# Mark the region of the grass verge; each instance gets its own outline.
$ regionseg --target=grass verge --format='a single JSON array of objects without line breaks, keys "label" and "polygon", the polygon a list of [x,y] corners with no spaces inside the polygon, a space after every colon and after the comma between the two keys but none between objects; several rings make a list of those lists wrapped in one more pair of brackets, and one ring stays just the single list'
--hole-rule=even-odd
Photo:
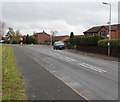
[{"label": "grass verge", "polygon": [[3,101],[8,100],[26,100],[25,92],[25,88],[24,86],[22,77],[20,73],[19,72],[18,67],[16,63],[16,59],[14,55],[12,46],[7,46],[3,45],[2,48],[2,99]]}]

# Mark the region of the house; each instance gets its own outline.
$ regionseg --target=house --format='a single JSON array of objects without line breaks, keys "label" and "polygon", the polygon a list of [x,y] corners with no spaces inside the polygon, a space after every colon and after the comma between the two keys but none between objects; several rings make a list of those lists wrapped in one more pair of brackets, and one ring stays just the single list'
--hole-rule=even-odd
[{"label": "house", "polygon": [[75,35],[74,38],[84,37],[84,35]]},{"label": "house", "polygon": [[[61,42],[65,43],[66,40],[69,39],[69,36],[54,36],[53,38],[52,36],[52,41],[53,43],[57,41],[61,41]],[[50,42],[51,41],[51,37],[50,39],[46,40],[46,42]]]},{"label": "house", "polygon": [[69,36],[55,36],[52,38],[53,42],[58,41],[64,42],[65,40],[69,39]]},{"label": "house", "polygon": [[0,38],[0,43],[5,42],[3,41],[7,40],[7,37],[3,37],[3,35],[1,39]]},{"label": "house", "polygon": [[[82,33],[84,33],[84,36],[88,36],[101,35],[107,38],[110,36],[108,36],[109,34],[109,25],[104,25],[106,26],[102,25],[104,26],[99,26],[93,27]],[[120,24],[115,24],[117,25],[111,25],[111,39],[120,39]]]},{"label": "house", "polygon": [[35,38],[39,41],[37,42],[43,44],[46,43],[47,40],[50,39],[50,35],[48,34],[44,31],[39,33],[34,33]]}]

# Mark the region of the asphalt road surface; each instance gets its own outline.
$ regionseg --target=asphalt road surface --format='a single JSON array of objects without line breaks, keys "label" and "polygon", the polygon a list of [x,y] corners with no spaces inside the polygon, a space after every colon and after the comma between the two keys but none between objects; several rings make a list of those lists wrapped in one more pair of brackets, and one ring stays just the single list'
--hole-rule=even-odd
[{"label": "asphalt road surface", "polygon": [[77,93],[81,96],[89,100],[118,100],[118,62],[109,61],[95,58],[75,53],[69,52],[65,50],[53,50],[53,48],[49,46],[38,45],[34,46],[24,46],[16,45],[15,48],[16,48],[25,54],[26,54],[34,60],[41,65],[51,73],[70,87]]}]

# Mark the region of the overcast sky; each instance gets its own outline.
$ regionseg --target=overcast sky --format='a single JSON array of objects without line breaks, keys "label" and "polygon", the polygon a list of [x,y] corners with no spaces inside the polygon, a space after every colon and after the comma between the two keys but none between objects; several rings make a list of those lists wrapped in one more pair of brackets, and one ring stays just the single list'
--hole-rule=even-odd
[{"label": "overcast sky", "polygon": [[[79,35],[83,34],[83,32],[90,28],[90,27],[102,25],[106,25],[109,20],[109,6],[107,5],[103,5],[102,2],[98,1],[100,2],[2,2],[2,19],[0,15],[0,19],[1,19],[6,23],[7,27],[11,27],[15,29],[19,29],[23,35],[29,34],[33,34],[33,32],[42,32],[43,30],[48,33],[50,34],[50,30],[51,31],[57,30],[58,31],[57,35],[68,35],[71,33],[69,32],[74,32],[74,34]],[[118,2],[110,2],[112,5],[112,24],[117,24],[118,22]],[[1,10],[1,5],[0,8]]]}]

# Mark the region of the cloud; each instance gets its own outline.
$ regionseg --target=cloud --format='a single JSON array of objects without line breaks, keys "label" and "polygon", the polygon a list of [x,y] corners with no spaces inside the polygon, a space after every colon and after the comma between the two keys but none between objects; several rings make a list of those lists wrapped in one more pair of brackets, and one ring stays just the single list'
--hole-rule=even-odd
[{"label": "cloud", "polygon": [[[2,2],[101,2],[101,0],[2,0]],[[113,0],[104,0],[104,2],[113,2]],[[114,2],[118,2],[120,0],[114,0]]]},{"label": "cloud", "polygon": [[[21,2],[19,3],[15,2],[11,3],[5,2],[2,5],[3,10],[2,8],[3,19],[6,23],[8,27],[12,27],[15,29],[20,29],[23,34],[33,34],[33,32],[39,32],[43,30],[44,30],[49,33],[50,33],[51,30],[56,30],[58,31],[58,35],[65,34],[70,34],[68,33],[73,32],[76,34],[80,34],[89,28],[93,26],[106,24],[108,22],[109,18],[109,7],[108,7],[100,2],[77,2],[59,2],[61,3],[55,2],[31,2]],[[112,3],[112,12],[113,16],[112,17],[112,21],[113,23],[117,23],[118,21],[117,17],[118,12],[117,3],[113,2],[115,3]]]}]

